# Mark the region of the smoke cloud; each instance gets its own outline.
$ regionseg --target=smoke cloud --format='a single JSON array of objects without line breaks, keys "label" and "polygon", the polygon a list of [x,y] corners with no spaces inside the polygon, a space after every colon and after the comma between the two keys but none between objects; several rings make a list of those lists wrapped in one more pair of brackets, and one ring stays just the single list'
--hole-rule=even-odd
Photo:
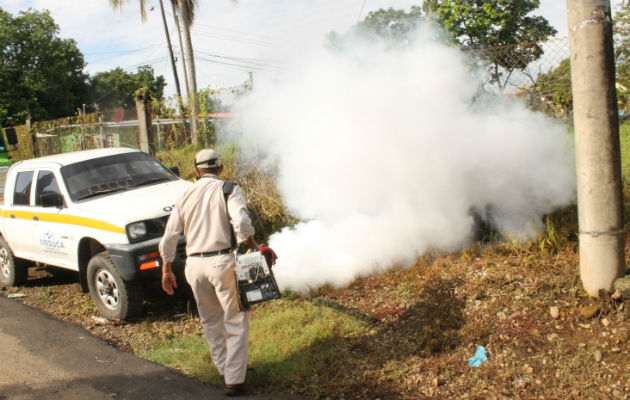
[{"label": "smoke cloud", "polygon": [[281,287],[300,291],[327,283],[338,286],[347,284],[355,278],[385,269],[396,263],[408,263],[428,249],[454,250],[470,244],[473,221],[469,211],[472,206],[482,209],[492,203],[495,225],[515,238],[527,238],[542,228],[542,216],[556,208],[574,202],[575,182],[573,151],[565,128],[504,98],[480,101],[479,96],[483,71],[471,71],[459,50],[443,45],[431,30],[423,27],[413,45],[403,49],[392,49],[375,40],[356,40],[342,51],[304,49],[283,72],[272,77],[257,76],[253,93],[241,104],[241,139],[254,146],[278,167],[277,185],[286,207],[303,222],[274,234],[268,243],[280,255],[274,271]]}]

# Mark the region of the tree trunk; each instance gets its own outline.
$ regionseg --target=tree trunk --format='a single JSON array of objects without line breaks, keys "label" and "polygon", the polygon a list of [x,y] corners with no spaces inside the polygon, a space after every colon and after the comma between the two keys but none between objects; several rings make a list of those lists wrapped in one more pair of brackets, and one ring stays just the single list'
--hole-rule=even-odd
[{"label": "tree trunk", "polygon": [[189,96],[190,92],[188,81],[188,77],[185,58],[184,55],[184,49],[182,37],[182,32],[180,26],[178,14],[179,14],[175,3],[177,0],[171,2],[172,6],[174,19],[176,27],[178,34],[179,45],[181,56],[181,60],[185,86],[187,96]]},{"label": "tree trunk", "polygon": [[163,3],[163,0],[159,0],[160,7],[165,33],[167,40],[168,47],[176,88],[178,102],[180,110],[180,114],[183,122],[184,129],[187,133],[185,112],[179,79],[178,77],[176,64],[175,61],[167,23],[166,20]]},{"label": "tree trunk", "polygon": [[185,41],[185,57],[188,71],[189,91],[189,101],[191,113],[191,142],[195,145],[199,145],[197,117],[199,113],[199,107],[197,97],[196,72],[194,62],[194,56],[189,24],[185,15],[188,15],[188,6],[186,2],[182,0],[178,0],[179,10],[178,14]]}]

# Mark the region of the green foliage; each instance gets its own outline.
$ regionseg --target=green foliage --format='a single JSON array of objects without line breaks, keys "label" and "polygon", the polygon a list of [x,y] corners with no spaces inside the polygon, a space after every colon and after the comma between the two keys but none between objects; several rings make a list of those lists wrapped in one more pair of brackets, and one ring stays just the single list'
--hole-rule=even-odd
[{"label": "green foliage", "polygon": [[560,113],[567,115],[572,108],[572,95],[570,59],[563,59],[556,68],[546,73],[539,74],[536,81],[536,91],[542,94],[546,101],[552,105],[556,113]]},{"label": "green foliage", "polygon": [[[620,143],[621,157],[622,179],[624,191],[624,200],[629,208],[630,206],[630,121],[627,121],[620,125]],[[630,215],[626,211],[626,219],[630,220]]]},{"label": "green foliage", "polygon": [[618,86],[617,94],[619,102],[619,108],[625,111],[626,114],[630,114],[630,2],[625,1],[615,15],[613,21],[613,27],[615,46],[616,65],[617,75],[617,82],[621,87]]},{"label": "green foliage", "polygon": [[241,85],[227,88],[213,88],[210,86],[204,89],[200,90],[198,95],[200,111],[205,114],[208,113],[228,112],[228,107],[223,102],[223,97],[229,97],[233,100],[238,98],[248,93],[251,89],[252,82],[248,81],[244,81]]},{"label": "green foliage", "polygon": [[138,68],[137,73],[129,73],[118,67],[110,71],[97,73],[89,79],[89,99],[90,105],[98,110],[109,110],[114,109],[120,106],[126,109],[135,109],[135,103],[134,94],[139,88],[146,87],[153,98],[158,100],[162,100],[164,86],[166,85],[164,77],[160,75],[156,77],[151,66],[146,65]]},{"label": "green foliage", "polygon": [[403,10],[397,10],[390,8],[386,10],[382,9],[375,11],[369,12],[366,18],[355,26],[357,33],[373,33],[385,39],[401,42],[409,39],[409,34],[413,32],[424,18],[420,7],[413,5],[408,13]]},{"label": "green foliage", "polygon": [[180,173],[180,177],[187,180],[193,180],[195,177],[195,173],[193,167],[193,162],[195,155],[200,148],[190,144],[177,149],[159,151],[155,156],[161,163],[168,167],[178,166]]},{"label": "green foliage", "polygon": [[74,114],[83,102],[86,85],[86,75],[82,72],[85,65],[83,57],[74,40],[57,38],[59,29],[48,11],[39,11],[33,10],[23,11],[15,17],[0,8],[0,94],[0,126],[14,126],[24,123],[29,113],[33,120],[45,120]]},{"label": "green foliage", "polygon": [[408,13],[403,10],[396,10],[392,8],[369,12],[366,18],[352,27],[348,32],[342,35],[334,31],[330,32],[327,36],[327,42],[330,48],[337,50],[342,50],[345,46],[345,42],[356,36],[375,36],[383,39],[393,46],[403,46],[413,39],[412,34],[424,19],[421,8],[413,5]]},{"label": "green foliage", "polygon": [[508,76],[513,69],[523,69],[530,63],[540,58],[543,53],[541,42],[558,33],[544,17],[528,15],[539,7],[540,0],[426,0],[423,4],[424,10],[450,33],[452,39],[460,45],[473,49],[480,49],[501,46],[511,46],[509,56],[506,57],[504,52],[486,52],[492,67],[493,80],[502,87],[501,80],[503,76],[501,70],[505,70]]}]

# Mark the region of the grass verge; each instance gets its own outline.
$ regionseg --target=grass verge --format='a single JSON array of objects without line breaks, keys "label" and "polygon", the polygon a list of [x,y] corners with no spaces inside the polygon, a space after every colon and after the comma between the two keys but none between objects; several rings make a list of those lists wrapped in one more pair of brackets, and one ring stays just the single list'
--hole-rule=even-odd
[{"label": "grass verge", "polygon": [[[305,392],[311,384],[317,383],[319,371],[326,370],[338,355],[347,353],[348,339],[364,331],[369,324],[364,320],[325,305],[295,298],[284,299],[258,306],[250,314],[250,338],[249,367],[253,369],[248,373],[247,386],[259,390],[266,387],[272,387],[277,390]],[[159,339],[149,343],[146,350],[140,352],[143,357],[168,366],[179,369],[199,380],[221,385],[218,372],[211,362],[207,344],[202,336],[194,333],[178,335],[169,339]]]}]

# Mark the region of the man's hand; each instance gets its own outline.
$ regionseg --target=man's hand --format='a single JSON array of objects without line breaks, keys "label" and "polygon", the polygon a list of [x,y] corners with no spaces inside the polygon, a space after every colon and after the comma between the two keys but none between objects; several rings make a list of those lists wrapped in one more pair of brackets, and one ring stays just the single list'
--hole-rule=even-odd
[{"label": "man's hand", "polygon": [[162,287],[165,292],[169,295],[173,295],[174,293],[174,288],[177,288],[177,284],[175,276],[171,271],[165,271],[162,275]]},{"label": "man's hand", "polygon": [[267,262],[267,263],[270,267],[276,263],[276,259],[278,258],[274,250],[267,246],[262,244],[261,243],[258,247],[258,251],[264,256]]}]

